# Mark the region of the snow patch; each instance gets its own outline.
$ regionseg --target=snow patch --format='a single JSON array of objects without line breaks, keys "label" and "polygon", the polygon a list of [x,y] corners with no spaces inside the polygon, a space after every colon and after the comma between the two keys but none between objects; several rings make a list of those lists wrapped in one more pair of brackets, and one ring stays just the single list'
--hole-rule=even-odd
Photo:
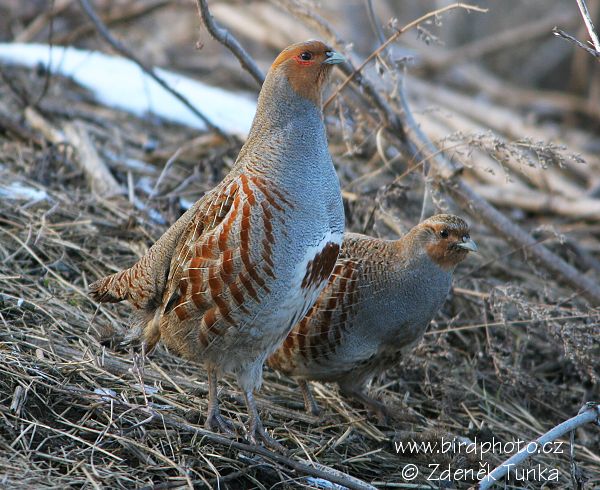
[{"label": "snow patch", "polygon": [[11,184],[7,185],[0,184],[0,197],[12,200],[40,201],[48,198],[48,194],[44,191],[24,184],[20,182],[12,182]]},{"label": "snow patch", "polygon": [[[0,59],[3,63],[24,66],[32,68],[42,65],[52,73],[69,77],[93,93],[98,101],[108,106],[116,108],[141,116],[151,113],[163,119],[202,130],[206,129],[205,124],[182,103],[141,70],[136,64],[125,58],[107,55],[100,52],[40,44],[0,43]],[[256,103],[252,97],[242,94],[238,94],[205,84],[174,72],[156,68],[156,74],[185,97],[214,124],[226,132],[244,137],[248,134],[256,109]]]}]

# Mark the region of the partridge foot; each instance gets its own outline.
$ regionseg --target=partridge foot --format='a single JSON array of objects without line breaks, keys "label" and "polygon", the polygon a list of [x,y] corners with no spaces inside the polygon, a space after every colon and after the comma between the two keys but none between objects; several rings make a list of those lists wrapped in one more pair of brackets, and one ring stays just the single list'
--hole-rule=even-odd
[{"label": "partridge foot", "polygon": [[287,448],[269,435],[266,431],[260,419],[256,406],[252,392],[245,392],[245,399],[249,415],[248,432],[248,439],[253,444],[258,445],[260,441],[267,447],[277,452],[284,453],[288,452]]},{"label": "partridge foot", "polygon": [[209,365],[207,368],[209,390],[208,388],[209,401],[207,417],[205,423],[205,428],[215,431],[221,431],[231,436],[235,436],[235,428],[233,423],[223,418],[220,413],[219,404],[217,393],[217,370],[215,366]]},{"label": "partridge foot", "polygon": [[219,431],[233,437],[236,435],[235,430],[234,424],[230,421],[226,419],[221,415],[217,405],[216,409],[210,410],[207,416],[204,426],[208,429],[214,431]]},{"label": "partridge foot", "polygon": [[347,387],[340,387],[341,395],[351,397],[358,401],[370,412],[376,416],[379,424],[384,425],[389,425],[389,421],[391,417],[389,409],[381,402],[367,395],[364,391]]}]

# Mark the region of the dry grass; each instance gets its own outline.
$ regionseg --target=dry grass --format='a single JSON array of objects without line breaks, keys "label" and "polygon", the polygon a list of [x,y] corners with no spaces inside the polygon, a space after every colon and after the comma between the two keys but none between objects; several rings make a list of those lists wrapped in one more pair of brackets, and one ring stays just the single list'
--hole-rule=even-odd
[{"label": "dry grass", "polygon": [[[3,486],[96,486],[122,488],[228,484],[232,488],[307,484],[303,477],[282,465],[205,440],[189,428],[172,425],[151,413],[161,414],[194,427],[203,422],[206,386],[203,370],[160,349],[144,362],[119,346],[130,317],[127,306],[98,307],[87,298],[86,285],[98,277],[132,263],[165,229],[121,198],[108,201],[95,198],[86,190],[81,173],[62,148],[37,147],[3,136],[1,182],[16,183],[46,191],[49,198],[38,201],[4,199],[0,200],[0,247],[2,291],[0,305],[1,433]],[[597,394],[597,345],[592,334],[598,328],[598,315],[514,253],[506,255],[502,242],[475,224],[473,235],[484,250],[480,259],[467,262],[457,273],[456,289],[416,354],[372,389],[398,412],[392,427],[376,427],[363,411],[344,400],[329,385],[315,389],[327,412],[323,420],[301,413],[301,397],[291,382],[268,371],[260,397],[268,428],[302,459],[315,460],[371,482],[400,482],[403,463],[417,461],[425,470],[430,462],[450,462],[453,468],[479,468],[479,460],[467,455],[422,456],[396,454],[393,441],[413,437],[433,440],[451,436],[527,440],[576,412],[586,396],[586,388]],[[158,127],[104,110],[89,127],[102,154],[110,154],[114,130],[129,136],[120,149],[123,162],[128,157],[159,162],[172,151],[172,140],[187,141],[180,128]],[[408,226],[418,206],[418,179],[412,176],[407,184],[392,183],[377,192],[366,192],[348,205],[351,229],[392,236],[386,222],[391,215],[398,226]],[[181,194],[193,199],[219,179],[224,169],[215,166],[238,149],[211,145],[208,138],[175,164],[163,182],[160,196],[150,202],[171,221],[178,212],[168,190],[192,175]],[[577,434],[576,464],[598,484],[597,430],[587,427]],[[226,384],[223,393],[225,415],[244,423],[243,405],[233,385]],[[566,453],[536,458],[536,463],[560,469],[563,484],[569,481],[570,460]],[[356,155],[340,173],[346,182],[364,163]],[[158,157],[142,152],[148,134],[158,135]],[[125,170],[113,167],[120,181],[126,182]],[[60,84],[47,103],[63,96]],[[155,179],[159,172],[148,167],[145,171]],[[135,194],[144,202],[148,196],[138,189]],[[49,117],[57,125],[62,117]],[[144,176],[132,170],[137,181]]]},{"label": "dry grass", "polygon": [[[135,197],[146,207],[139,211],[124,197],[101,199],[91,195],[72,148],[21,140],[8,131],[0,134],[0,189],[17,184],[47,193],[42,200],[0,197],[0,488],[301,488],[318,484],[287,464],[210,437],[201,430],[207,403],[205,374],[200,366],[180,359],[160,348],[145,360],[123,344],[131,311],[124,305],[97,306],[87,296],[87,285],[99,277],[134,263],[180,213],[180,198],[192,201],[222,179],[240,146],[178,127],[140,120],[95,105],[87,95],[67,81],[55,77],[41,107],[48,124],[59,128],[64,121],[80,120],[121,185],[135,182]],[[528,441],[575,414],[586,400],[599,399],[599,311],[527,260],[527,251],[508,249],[503,239],[471,219],[481,256],[467,261],[457,271],[454,290],[416,352],[371,387],[373,392],[397,411],[391,426],[379,426],[359,407],[340,397],[332,386],[316,385],[315,393],[326,414],[319,419],[302,412],[302,397],[292,382],[272,372],[265,372],[265,385],[257,398],[268,430],[291,450],[290,460],[325,464],[379,487],[410,488],[400,472],[410,462],[421,469],[420,484],[437,488],[439,483],[424,480],[432,465],[478,471],[483,463],[493,466],[505,459],[499,454],[434,454],[396,453],[395,441],[439,441],[462,436],[481,441]],[[351,118],[357,125],[330,124],[332,149],[345,192],[349,229],[385,237],[395,237],[419,219],[424,180],[416,170],[401,178],[383,165],[371,125],[351,108],[333,107],[328,119]],[[582,148],[573,143],[568,148],[478,132],[447,132],[437,140],[473,162],[465,178],[484,183],[484,173],[542,188],[520,166],[548,174],[550,184],[563,172],[585,189],[588,176],[598,171],[598,162],[575,163]],[[598,258],[600,251],[599,219],[584,220],[555,213],[528,212],[505,203],[508,212],[554,251],[582,269],[585,257]],[[590,488],[600,487],[600,431],[590,425],[577,430],[572,460],[568,441],[553,454],[535,456],[529,466],[559,470],[559,480],[553,488],[571,487],[573,473]],[[245,420],[244,406],[234,385],[225,379],[221,394],[224,414],[241,427]],[[36,94],[44,82],[26,71],[2,69],[19,87]],[[0,84],[0,112],[21,114],[24,107],[10,88]],[[167,172],[154,197],[148,197],[164,165],[177,149],[192,140]],[[441,194],[434,195],[437,206],[462,214]],[[431,131],[448,115],[433,113]],[[539,482],[512,482],[519,487],[539,488]],[[421,117],[428,118],[428,107],[415,104]],[[576,243],[586,254],[576,253],[567,244]],[[469,488],[471,481],[456,481],[457,488]]]}]

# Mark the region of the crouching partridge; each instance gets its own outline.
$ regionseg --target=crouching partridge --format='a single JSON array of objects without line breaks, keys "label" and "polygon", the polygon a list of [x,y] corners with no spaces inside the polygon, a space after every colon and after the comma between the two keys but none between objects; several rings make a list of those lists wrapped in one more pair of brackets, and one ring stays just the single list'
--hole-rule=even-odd
[{"label": "crouching partridge", "polygon": [[392,366],[421,339],[427,326],[442,305],[450,289],[454,268],[469,252],[478,250],[470,237],[467,223],[454,215],[440,214],[426,220],[413,228],[403,237],[397,241],[384,240],[351,233],[346,234],[340,254],[328,284],[308,314],[297,324],[281,346],[268,360],[269,366],[296,379],[302,390],[307,411],[318,414],[319,410],[306,381],[338,382],[341,393],[355,398],[376,413],[382,423],[387,419],[388,412],[385,406],[365,393],[364,388],[368,381]]},{"label": "crouching partridge", "polygon": [[200,199],[130,268],[99,280],[90,286],[90,295],[99,302],[129,301],[142,315],[141,326],[147,352],[160,340],[171,350],[186,358],[204,363],[208,372],[209,394],[208,427],[230,431],[230,424],[220,416],[217,395],[217,377],[223,373],[234,373],[244,394],[249,416],[249,437],[254,443],[258,437],[268,444],[281,448],[263,429],[252,393],[261,386],[263,364],[295,325],[309,310],[326,284],[338,256],[344,229],[344,214],[339,183],[328,149],[321,104],[322,91],[332,66],[343,61],[343,57],[321,42],[310,41],[289,46],[274,61],[259,95],[257,110],[249,135],[231,171],[219,185]]}]

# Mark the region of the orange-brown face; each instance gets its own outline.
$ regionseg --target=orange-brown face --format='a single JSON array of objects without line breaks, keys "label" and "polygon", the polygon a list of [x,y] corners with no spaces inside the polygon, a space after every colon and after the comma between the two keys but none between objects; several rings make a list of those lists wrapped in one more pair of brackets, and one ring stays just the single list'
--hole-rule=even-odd
[{"label": "orange-brown face", "polygon": [[288,79],[291,86],[298,94],[320,105],[322,88],[333,65],[343,62],[345,58],[325,44],[319,41],[308,41],[292,45],[282,51],[272,64],[271,71],[282,71]]},{"label": "orange-brown face", "polygon": [[451,269],[463,260],[469,252],[478,251],[475,243],[470,237],[468,224],[462,219],[452,215],[437,215],[423,222],[421,225],[425,228],[427,235],[425,246],[427,253],[432,260],[442,268],[446,270]]}]

